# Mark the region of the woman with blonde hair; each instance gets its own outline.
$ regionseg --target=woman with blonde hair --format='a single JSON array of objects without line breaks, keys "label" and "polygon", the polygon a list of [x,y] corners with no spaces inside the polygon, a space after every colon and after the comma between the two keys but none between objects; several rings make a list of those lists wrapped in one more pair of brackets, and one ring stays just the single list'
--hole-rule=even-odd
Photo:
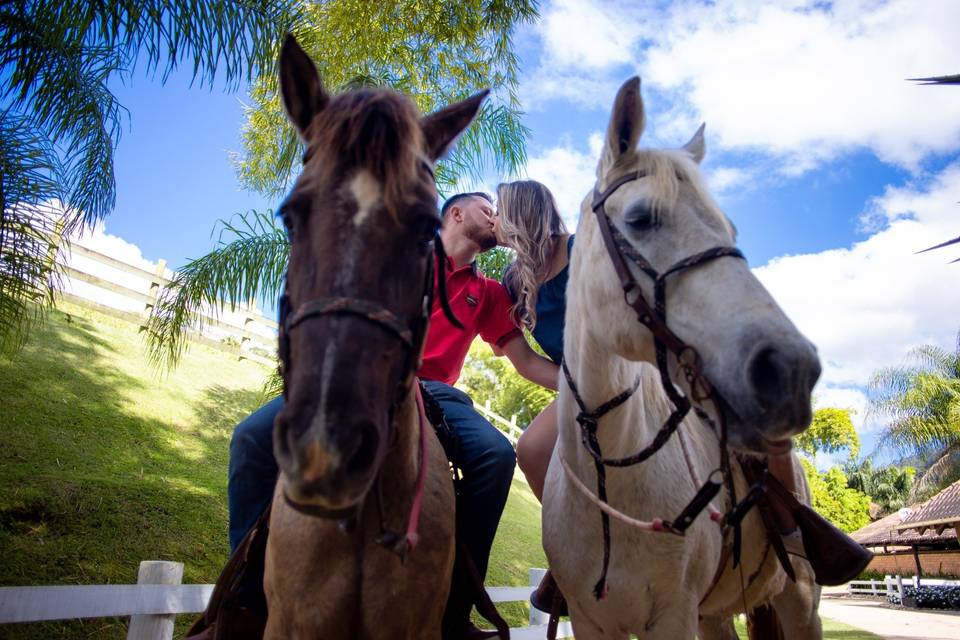
[{"label": "woman with blonde hair", "polygon": [[[545,354],[559,366],[563,353],[563,330],[565,310],[565,291],[568,278],[569,255],[574,238],[568,231],[557,209],[553,196],[546,186],[536,181],[527,180],[500,184],[497,188],[497,216],[495,228],[499,243],[516,251],[516,259],[505,271],[504,284],[515,301],[512,310],[519,325],[529,330]],[[537,498],[541,500],[546,471],[557,436],[556,401],[552,401],[530,424],[517,443],[517,462]]]},{"label": "woman with blonde hair", "polygon": [[[568,277],[569,258],[574,238],[568,231],[559,213],[552,194],[546,186],[536,181],[528,180],[500,184],[497,188],[497,215],[495,226],[498,243],[516,250],[516,259],[505,271],[503,283],[514,300],[512,310],[518,324],[529,331],[547,356],[559,365],[563,357],[563,331],[565,311],[565,294]],[[557,408],[555,399],[533,419],[519,439],[516,450],[517,463],[537,498],[541,501],[547,469],[557,438]],[[531,595],[531,603],[539,609],[549,612],[557,587],[549,571],[537,589]],[[561,615],[567,615],[564,601],[560,609]]]}]

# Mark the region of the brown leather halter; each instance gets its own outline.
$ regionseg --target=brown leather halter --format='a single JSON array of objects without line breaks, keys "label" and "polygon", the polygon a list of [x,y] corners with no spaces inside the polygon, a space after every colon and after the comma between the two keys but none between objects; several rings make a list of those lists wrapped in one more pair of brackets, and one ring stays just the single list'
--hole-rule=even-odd
[{"label": "brown leather halter", "polygon": [[[605,210],[605,202],[620,186],[644,176],[640,171],[633,171],[617,178],[601,193],[595,189],[591,207],[596,216],[605,247],[620,281],[626,303],[636,312],[638,321],[649,329],[654,337],[657,364],[663,389],[674,406],[674,410],[649,445],[634,454],[620,458],[603,457],[597,434],[599,418],[624,403],[639,388],[639,376],[632,386],[592,411],[587,409],[565,361],[561,363],[566,381],[579,408],[576,419],[581,428],[581,442],[594,460],[598,482],[597,497],[606,504],[605,467],[626,467],[641,463],[659,451],[669,440],[691,408],[714,429],[720,440],[721,467],[712,472],[693,498],[674,521],[662,521],[662,530],[682,536],[695,518],[719,492],[722,484],[714,479],[718,470],[728,490],[733,508],[724,518],[724,522],[733,526],[735,531],[734,558],[739,559],[740,537],[739,522],[756,498],[738,505],[733,486],[727,447],[727,431],[722,398],[703,373],[702,361],[696,349],[679,338],[667,325],[666,284],[668,276],[722,257],[745,258],[738,248],[727,246],[713,247],[679,261],[662,273],[658,272],[627,240],[611,222]],[[693,400],[698,403],[711,400],[717,410],[719,428],[705,411],[679,392],[669,376],[667,351],[673,353],[690,387]],[[594,588],[594,596],[599,600],[607,594],[606,578],[610,556],[610,536],[609,515],[601,509],[604,550],[601,576]],[[654,280],[654,305],[648,303],[628,264],[627,260]]]},{"label": "brown leather halter", "polygon": [[[289,332],[309,319],[335,315],[351,316],[376,325],[399,340],[407,353],[406,361],[397,384],[397,389],[389,409],[388,422],[392,433],[395,428],[393,417],[396,409],[409,393],[420,365],[433,302],[434,290],[434,261],[439,266],[439,274],[436,283],[443,312],[454,326],[462,327],[450,308],[445,284],[446,255],[438,232],[429,246],[420,313],[410,326],[404,325],[393,312],[376,302],[360,298],[346,297],[322,297],[309,300],[292,311],[285,283],[279,304],[279,355],[281,374],[284,382],[283,393],[287,396],[288,376],[292,366],[289,342]],[[328,509],[315,505],[304,505],[291,501],[284,495],[287,504],[295,510],[306,515],[339,521],[344,528],[352,528],[359,506],[355,505],[342,509]],[[393,548],[400,535],[384,530],[380,543]],[[378,500],[380,492],[379,474],[376,481]],[[422,482],[418,481],[418,487],[422,487]]]}]

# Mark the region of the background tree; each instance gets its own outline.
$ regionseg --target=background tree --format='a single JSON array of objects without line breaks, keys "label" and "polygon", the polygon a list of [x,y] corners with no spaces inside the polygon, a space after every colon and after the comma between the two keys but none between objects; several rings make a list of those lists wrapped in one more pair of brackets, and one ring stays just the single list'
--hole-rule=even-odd
[{"label": "background tree", "polygon": [[484,275],[498,281],[502,281],[505,270],[515,260],[515,254],[513,250],[503,247],[496,247],[479,255],[477,259],[477,266]]},{"label": "background tree", "polygon": [[942,488],[960,476],[960,372],[960,331],[953,352],[936,345],[923,345],[910,351],[905,366],[881,369],[873,375],[869,385],[870,410],[875,415],[888,418],[889,422],[882,433],[878,446],[890,446],[902,454],[912,454],[931,461],[930,465],[919,475],[914,486],[914,494]]},{"label": "background tree", "polygon": [[[534,417],[556,397],[556,392],[544,388],[520,376],[506,358],[495,356],[491,348],[484,342],[477,340],[472,345],[465,362],[458,385],[466,389],[474,401],[479,404],[485,404],[489,401],[492,410],[506,418],[516,415],[518,426],[525,428]],[[534,348],[539,351],[538,345],[528,339]]]},{"label": "background tree", "polygon": [[870,522],[869,507],[871,498],[859,490],[848,487],[846,477],[840,467],[835,466],[824,473],[819,472],[809,460],[801,459],[811,491],[813,508],[843,531],[850,532],[857,530]]},{"label": "background tree", "polygon": [[[217,76],[231,88],[273,66],[273,50],[293,17],[292,0],[176,0],[93,2],[86,0],[22,0],[0,3],[0,213],[0,351],[9,352],[22,344],[34,319],[43,316],[57,286],[55,254],[63,235],[108,216],[115,203],[114,151],[129,115],[108,88],[110,81],[140,72],[161,72],[161,81],[183,63],[193,68],[193,80],[212,87]],[[37,206],[56,201],[55,207]]]},{"label": "background tree", "polygon": [[913,467],[891,465],[880,467],[873,467],[872,462],[868,459],[858,463],[852,463],[844,468],[847,479],[847,486],[868,495],[879,508],[878,517],[885,516],[906,506],[910,503],[910,498],[916,472]]},{"label": "background tree", "polygon": [[871,499],[860,490],[848,487],[847,478],[843,471],[836,466],[821,474],[811,460],[819,453],[833,454],[846,450],[851,461],[859,454],[859,439],[852,421],[850,409],[828,407],[815,410],[810,428],[794,438],[794,444],[798,450],[811,458],[800,458],[811,490],[813,508],[844,531],[854,531],[870,521],[869,510]]},{"label": "background tree", "polygon": [[[488,168],[502,175],[514,174],[524,165],[527,130],[522,124],[517,92],[517,61],[510,38],[516,25],[537,18],[536,1],[496,2],[473,0],[454,2],[411,0],[335,0],[307,5],[292,28],[302,47],[316,62],[325,87],[334,93],[359,86],[389,86],[410,95],[424,114],[488,87],[493,93],[449,157],[438,165],[436,173],[440,194],[450,193],[461,179],[479,179]],[[171,367],[178,361],[185,345],[183,334],[200,321],[196,314],[202,305],[234,305],[252,299],[276,299],[286,264],[286,240],[266,223],[271,213],[251,212],[235,219],[230,227],[224,226],[216,250],[184,266],[178,279],[163,291],[150,322],[150,352],[154,361]],[[294,177],[302,150],[300,141],[282,113],[274,73],[269,72],[256,79],[243,133],[243,151],[235,157],[243,186],[275,198],[285,191]],[[262,238],[249,230],[263,228]]]},{"label": "background tree", "polygon": [[815,410],[811,425],[808,429],[794,438],[794,443],[798,450],[813,457],[818,453],[836,453],[847,449],[850,459],[856,458],[859,452],[860,442],[851,418],[852,410],[837,408],[822,408]]}]

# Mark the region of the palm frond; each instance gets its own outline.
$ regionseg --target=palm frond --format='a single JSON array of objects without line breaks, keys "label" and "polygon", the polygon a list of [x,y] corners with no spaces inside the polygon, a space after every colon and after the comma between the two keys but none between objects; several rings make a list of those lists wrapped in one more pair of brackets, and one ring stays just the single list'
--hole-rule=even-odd
[{"label": "palm frond", "polygon": [[908,81],[916,82],[923,85],[940,84],[960,84],[960,74],[955,75],[951,75],[920,78],[909,78]]},{"label": "palm frond", "polygon": [[934,372],[940,375],[949,377],[955,373],[959,355],[951,352],[944,348],[937,345],[922,345],[915,348],[910,351],[908,357],[916,361],[923,370]]},{"label": "palm frond", "polygon": [[447,161],[456,168],[456,174],[480,180],[487,168],[493,168],[500,175],[516,175],[526,162],[525,142],[529,134],[529,128],[522,124],[520,112],[507,106],[485,103],[476,119],[463,135]]},{"label": "palm frond", "polygon": [[56,257],[63,233],[62,219],[54,208],[34,205],[30,202],[56,201],[61,196],[56,178],[59,168],[56,155],[49,141],[25,119],[4,112],[0,117],[0,353],[11,353],[22,345],[32,324],[43,318],[59,287],[60,277]]},{"label": "palm frond", "polygon": [[937,249],[952,245],[960,242],[960,236],[957,237],[927,248],[916,252],[914,252],[918,254]]},{"label": "palm frond", "polygon": [[911,499],[915,499],[940,489],[949,481],[957,476],[960,471],[960,465],[957,456],[960,452],[959,448],[949,448],[942,451],[933,464],[917,477],[910,492]]},{"label": "palm frond", "polygon": [[151,73],[161,69],[163,79],[182,64],[192,64],[193,80],[212,87],[215,78],[222,78],[228,87],[272,71],[280,39],[298,17],[303,5],[295,0],[119,0],[115,2],[90,2],[86,0],[38,0],[30,2],[0,2],[0,99],[3,105],[0,147],[3,190],[0,199],[0,349],[22,344],[32,319],[39,317],[53,296],[57,281],[56,261],[48,259],[59,243],[46,218],[36,215],[42,202],[56,199],[63,204],[60,232],[69,233],[82,224],[89,224],[108,215],[115,203],[114,153],[127,114],[108,87],[112,78],[130,76],[134,62],[140,59]]},{"label": "palm frond", "polygon": [[190,261],[177,272],[172,282],[163,289],[148,321],[148,348],[151,361],[161,369],[175,367],[184,351],[189,331],[201,331],[204,323],[201,311],[206,309],[215,314],[228,305],[232,307],[251,300],[277,297],[281,289],[289,253],[289,245],[284,230],[276,223],[272,212],[250,212],[236,216],[230,221],[221,221],[217,248],[203,257]]},{"label": "palm frond", "polygon": [[268,375],[261,388],[261,405],[282,394],[284,385],[282,377],[279,368],[275,368]]}]

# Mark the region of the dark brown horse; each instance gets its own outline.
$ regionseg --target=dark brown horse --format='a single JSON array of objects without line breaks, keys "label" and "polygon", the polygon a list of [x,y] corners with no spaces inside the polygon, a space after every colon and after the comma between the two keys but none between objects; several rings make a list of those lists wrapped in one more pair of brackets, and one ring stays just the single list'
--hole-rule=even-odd
[{"label": "dark brown horse", "polygon": [[324,90],[314,65],[291,36],[281,51],[280,84],[284,108],[306,145],[303,169],[281,211],[292,241],[280,343],[286,402],[274,425],[275,452],[281,471],[274,497],[267,550],[265,586],[269,608],[267,638],[438,638],[454,555],[454,496],[446,459],[432,429],[419,417],[414,381],[432,301],[435,237],[440,224],[432,166],[475,117],[485,92],[422,119],[410,99],[386,89],[360,89],[332,97]]}]

